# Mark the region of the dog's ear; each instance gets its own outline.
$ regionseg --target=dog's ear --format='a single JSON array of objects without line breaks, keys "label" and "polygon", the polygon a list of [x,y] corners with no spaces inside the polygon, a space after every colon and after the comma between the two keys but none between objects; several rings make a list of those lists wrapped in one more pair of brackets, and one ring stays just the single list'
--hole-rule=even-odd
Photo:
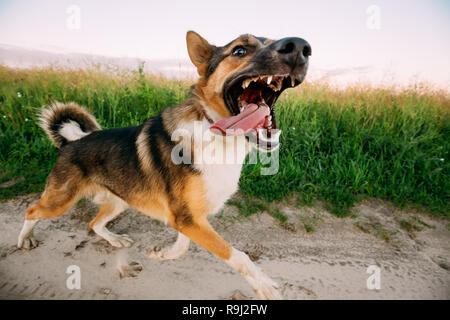
[{"label": "dog's ear", "polygon": [[198,74],[201,76],[205,76],[206,73],[215,50],[215,46],[208,43],[209,42],[200,36],[200,35],[193,31],[188,31],[186,35],[186,39],[188,52],[190,58],[192,62],[197,68]]}]

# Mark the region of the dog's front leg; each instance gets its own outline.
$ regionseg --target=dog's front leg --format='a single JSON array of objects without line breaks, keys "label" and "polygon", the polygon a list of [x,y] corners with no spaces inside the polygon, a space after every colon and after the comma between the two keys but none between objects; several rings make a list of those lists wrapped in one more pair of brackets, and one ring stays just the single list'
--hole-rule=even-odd
[{"label": "dog's front leg", "polygon": [[232,247],[219,235],[215,231],[205,217],[199,221],[194,221],[188,225],[180,226],[172,226],[195,242],[216,255],[222,259],[238,273],[244,276],[254,291],[260,299],[282,299],[277,284],[262,272],[249,258],[246,254]]}]

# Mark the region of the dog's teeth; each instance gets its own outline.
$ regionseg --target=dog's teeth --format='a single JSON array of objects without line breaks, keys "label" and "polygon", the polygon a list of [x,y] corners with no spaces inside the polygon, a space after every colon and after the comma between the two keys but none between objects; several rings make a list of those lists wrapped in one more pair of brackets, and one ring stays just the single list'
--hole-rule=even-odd
[{"label": "dog's teeth", "polygon": [[291,86],[294,87],[295,85],[295,80],[294,76],[290,76],[291,80]]},{"label": "dog's teeth", "polygon": [[275,91],[279,91],[280,85],[281,84],[277,81],[274,81],[274,85],[271,85],[272,89]]},{"label": "dog's teeth", "polygon": [[278,89],[279,91],[282,87],[282,83],[283,84],[282,80],[279,80],[278,85]]},{"label": "dog's teeth", "polygon": [[272,81],[272,76],[268,76],[270,77],[267,77],[267,84],[270,84]]}]

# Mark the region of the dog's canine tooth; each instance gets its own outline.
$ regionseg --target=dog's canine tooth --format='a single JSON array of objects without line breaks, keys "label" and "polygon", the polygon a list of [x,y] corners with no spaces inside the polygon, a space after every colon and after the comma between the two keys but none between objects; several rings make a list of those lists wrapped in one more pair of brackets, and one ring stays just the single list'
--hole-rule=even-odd
[{"label": "dog's canine tooth", "polygon": [[279,80],[277,83],[277,91],[279,91],[281,89],[282,85],[282,80]]},{"label": "dog's canine tooth", "polygon": [[270,84],[272,81],[272,76],[268,76],[267,79],[267,84]]},{"label": "dog's canine tooth", "polygon": [[291,80],[291,86],[294,87],[295,85],[295,77],[294,76],[290,76]]}]

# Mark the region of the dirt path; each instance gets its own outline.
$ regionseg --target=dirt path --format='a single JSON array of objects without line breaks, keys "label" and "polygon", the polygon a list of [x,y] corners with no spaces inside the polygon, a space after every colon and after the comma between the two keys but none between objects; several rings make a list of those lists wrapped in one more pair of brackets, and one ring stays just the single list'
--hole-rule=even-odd
[{"label": "dirt path", "polygon": [[[285,298],[292,299],[450,299],[450,241],[449,221],[424,215],[402,212],[380,201],[366,201],[354,209],[352,218],[338,219],[319,207],[311,208],[281,207],[290,220],[284,227],[265,212],[247,218],[239,218],[235,207],[226,207],[221,215],[211,218],[211,222],[219,233],[234,246],[249,253],[251,257],[270,276],[280,284]],[[127,211],[110,225],[111,231],[129,234],[136,243],[129,249],[115,249],[89,231],[87,223],[95,214],[95,208],[89,203],[79,204],[68,213],[57,219],[42,221],[36,226],[35,235],[40,242],[39,247],[30,251],[16,249],[15,245],[23,220],[26,207],[37,200],[36,194],[0,203],[0,298],[39,299],[203,299],[256,298],[245,280],[232,272],[225,263],[195,244],[191,244],[189,252],[179,260],[160,262],[146,259],[146,251],[155,245],[171,244],[175,239],[177,233],[170,228],[159,224],[132,210]],[[66,268],[71,265],[78,265],[81,271],[81,290],[68,290]],[[366,273],[368,265],[378,265],[380,269],[381,290],[367,290],[366,281],[370,274]],[[117,267],[130,265],[134,276],[120,277]],[[310,229],[316,231],[307,233],[305,225]]]}]

